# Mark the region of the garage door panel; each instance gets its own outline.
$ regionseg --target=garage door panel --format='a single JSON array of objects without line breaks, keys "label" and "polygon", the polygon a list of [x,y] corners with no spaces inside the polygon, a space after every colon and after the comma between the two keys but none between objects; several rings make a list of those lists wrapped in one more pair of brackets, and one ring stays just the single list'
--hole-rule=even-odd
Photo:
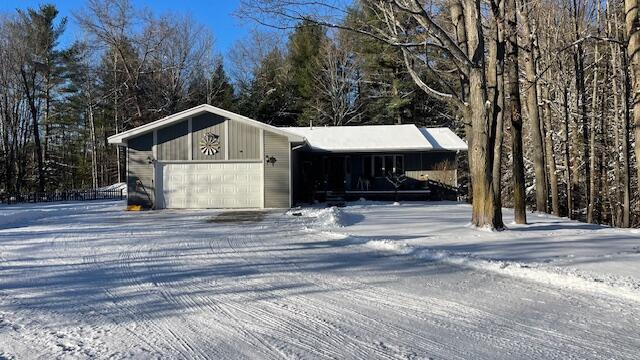
[{"label": "garage door panel", "polygon": [[161,164],[162,192],[165,208],[256,208],[262,206],[262,182],[263,172],[261,163],[193,163],[189,164]]}]

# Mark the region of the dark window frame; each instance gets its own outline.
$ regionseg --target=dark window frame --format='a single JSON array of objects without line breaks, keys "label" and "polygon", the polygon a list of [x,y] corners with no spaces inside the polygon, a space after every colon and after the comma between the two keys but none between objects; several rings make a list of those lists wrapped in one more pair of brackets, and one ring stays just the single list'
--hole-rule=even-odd
[{"label": "dark window frame", "polygon": [[[377,155],[365,156],[365,157],[363,162],[367,162],[367,158],[371,159],[371,171],[368,175],[366,170],[367,170],[365,165],[363,164],[363,174],[372,176],[374,178],[380,178],[385,177],[388,173],[397,174],[405,174],[405,159],[404,154],[385,154],[381,155],[375,154]],[[387,160],[391,160],[391,169],[387,169]],[[380,166],[377,167],[376,160],[380,161]]]}]

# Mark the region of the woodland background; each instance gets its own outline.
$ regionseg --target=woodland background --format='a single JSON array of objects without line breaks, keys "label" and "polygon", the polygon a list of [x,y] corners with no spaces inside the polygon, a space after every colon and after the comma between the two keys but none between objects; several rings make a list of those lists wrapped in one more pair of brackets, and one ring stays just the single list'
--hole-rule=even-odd
[{"label": "woodland background", "polygon": [[287,0],[243,1],[236,15],[262,25],[224,54],[214,54],[214,33],[188,16],[158,14],[125,0],[87,0],[85,7],[73,15],[85,33],[84,39],[65,47],[58,44],[67,22],[51,4],[0,14],[0,194],[94,188],[125,180],[124,150],[106,143],[109,136],[205,102],[277,126],[317,126],[414,123],[420,126],[449,126],[470,142],[469,156],[461,161],[462,182],[473,205],[473,224],[502,229],[501,205],[516,208],[516,222],[525,222],[528,209],[621,227],[640,225],[636,133],[640,122],[639,91],[640,65],[637,0],[364,0],[349,2]]}]

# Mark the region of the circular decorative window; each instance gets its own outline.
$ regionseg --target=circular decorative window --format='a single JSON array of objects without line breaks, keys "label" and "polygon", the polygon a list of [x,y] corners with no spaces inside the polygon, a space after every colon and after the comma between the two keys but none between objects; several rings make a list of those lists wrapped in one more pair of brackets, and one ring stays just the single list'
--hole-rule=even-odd
[{"label": "circular decorative window", "polygon": [[208,133],[203,134],[200,143],[200,149],[202,153],[209,156],[214,155],[220,151],[220,145],[219,136],[211,132],[206,132]]}]

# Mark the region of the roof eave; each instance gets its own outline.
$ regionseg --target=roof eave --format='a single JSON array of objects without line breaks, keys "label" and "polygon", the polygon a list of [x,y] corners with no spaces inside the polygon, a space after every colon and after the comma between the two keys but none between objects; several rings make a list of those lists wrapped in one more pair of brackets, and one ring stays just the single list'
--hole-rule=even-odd
[{"label": "roof eave", "polygon": [[387,152],[449,152],[468,151],[468,148],[375,148],[343,149],[330,149],[318,147],[314,147],[310,145],[309,148],[312,152],[341,153],[364,153]]},{"label": "roof eave", "polygon": [[334,152],[355,153],[353,152],[362,153],[387,152],[413,152],[432,151],[435,149],[429,148],[358,148],[354,149],[350,148],[346,149],[329,149],[310,146],[312,151],[323,152]]},{"label": "roof eave", "polygon": [[274,126],[263,123],[235,113],[206,104],[203,104],[163,118],[112,136],[107,139],[110,144],[125,145],[127,139],[147,133],[151,131],[165,127],[189,117],[197,115],[201,113],[207,112],[219,115],[226,118],[239,121],[250,124],[268,131],[273,132],[288,138],[290,142],[304,142],[305,138],[296,134],[283,130]]}]

